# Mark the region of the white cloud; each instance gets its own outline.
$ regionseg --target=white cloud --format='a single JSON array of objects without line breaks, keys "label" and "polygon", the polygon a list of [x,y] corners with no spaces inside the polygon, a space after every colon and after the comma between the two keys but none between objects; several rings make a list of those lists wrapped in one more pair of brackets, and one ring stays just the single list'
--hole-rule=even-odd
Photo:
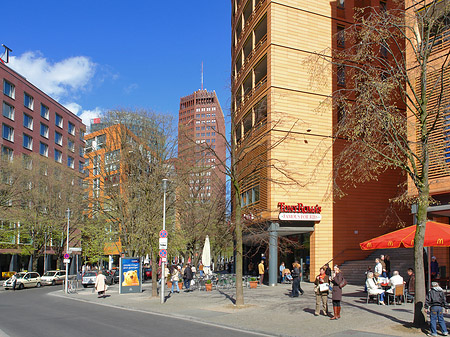
[{"label": "white cloud", "polygon": [[91,61],[88,57],[82,56],[71,57],[58,62],[53,62],[49,61],[38,52],[30,52],[25,53],[20,56],[11,56],[9,66],[16,71],[27,78],[27,80],[35,85],[47,94],[58,100],[74,92],[81,90],[86,89],[95,72],[96,64]]},{"label": "white cloud", "polygon": [[90,123],[91,119],[98,118],[102,114],[103,110],[102,108],[96,107],[95,109],[91,110],[82,110],[81,113],[77,113],[77,115],[81,118],[83,122],[86,126],[90,126]]},{"label": "white cloud", "polygon": [[126,87],[124,87],[124,92],[127,94],[129,94],[137,89],[138,89],[139,85],[137,83],[133,83],[131,84]]},{"label": "white cloud", "polygon": [[69,103],[63,104],[66,108],[76,115],[82,110],[82,106],[74,102]]}]

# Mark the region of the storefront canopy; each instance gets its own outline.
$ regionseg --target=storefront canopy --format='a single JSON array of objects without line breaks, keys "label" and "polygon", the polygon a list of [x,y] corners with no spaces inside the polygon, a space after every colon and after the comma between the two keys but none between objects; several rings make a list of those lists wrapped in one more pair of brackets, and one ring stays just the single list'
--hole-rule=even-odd
[{"label": "storefront canopy", "polygon": [[[360,244],[361,250],[370,250],[392,248],[398,248],[402,247],[409,248],[414,248],[414,239],[416,231],[416,226],[414,225],[389,233],[361,243]],[[450,225],[431,221],[427,221],[426,224],[424,247],[446,247],[450,246]]]}]

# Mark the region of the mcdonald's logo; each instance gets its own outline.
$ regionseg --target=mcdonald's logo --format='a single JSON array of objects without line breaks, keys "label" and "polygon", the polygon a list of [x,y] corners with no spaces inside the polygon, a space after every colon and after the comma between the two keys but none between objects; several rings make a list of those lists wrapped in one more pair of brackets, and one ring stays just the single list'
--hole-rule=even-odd
[{"label": "mcdonald's logo", "polygon": [[367,249],[368,248],[372,247],[372,243],[370,241],[367,245]]},{"label": "mcdonald's logo", "polygon": [[412,239],[411,242],[411,246],[415,245],[414,244],[414,239]]},{"label": "mcdonald's logo", "polygon": [[439,238],[438,240],[437,238],[437,244],[439,245],[443,245],[444,243],[444,242],[443,238]]},{"label": "mcdonald's logo", "polygon": [[393,241],[389,241],[388,243],[388,247],[392,247],[393,245]]}]

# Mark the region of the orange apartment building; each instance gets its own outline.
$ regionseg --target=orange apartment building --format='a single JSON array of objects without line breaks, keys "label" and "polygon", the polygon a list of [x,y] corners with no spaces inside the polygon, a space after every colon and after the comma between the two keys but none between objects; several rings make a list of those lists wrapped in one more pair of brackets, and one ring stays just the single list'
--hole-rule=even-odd
[{"label": "orange apartment building", "polygon": [[[317,109],[339,86],[345,86],[345,75],[338,78],[331,68],[325,82],[318,90],[310,87],[310,65],[305,61],[313,54],[349,45],[344,36],[337,34],[352,24],[355,6],[391,6],[391,1],[365,0],[312,1],[302,0],[232,0],[232,114],[233,122],[232,139],[235,143],[235,157],[243,160],[241,171],[249,170],[245,157],[254,158],[259,156],[262,160],[275,165],[268,165],[250,174],[242,174],[242,206],[256,210],[266,223],[269,239],[268,250],[265,246],[256,253],[269,252],[269,285],[277,284],[278,265],[283,261],[288,267],[294,259],[303,259],[309,266],[309,275],[312,280],[325,263],[340,264],[350,260],[359,260],[367,257],[368,253],[360,250],[359,243],[375,236],[383,234],[395,228],[396,224],[386,227],[381,227],[389,205],[389,199],[398,195],[397,186],[406,179],[393,171],[378,180],[348,191],[344,198],[338,199],[333,194],[333,160],[339,150],[333,142],[333,130],[338,120],[338,112],[330,106]],[[278,242],[282,235],[302,244],[303,248],[289,253],[278,252]],[[413,222],[409,212],[400,214],[406,221]],[[257,249],[247,242],[243,253]],[[258,143],[249,151],[249,146],[256,138]],[[253,260],[254,265],[262,256],[257,253]],[[244,260],[244,271],[251,260]],[[275,166],[282,165],[284,174]],[[293,183],[288,177],[295,179],[298,183]]]},{"label": "orange apartment building", "polygon": [[[85,136],[86,145],[85,148],[85,186],[86,184],[85,196],[89,201],[89,216],[94,216],[108,207],[109,193],[109,189],[117,190],[117,193],[121,193],[120,184],[126,177],[125,168],[120,157],[124,155],[123,150],[128,148],[129,143],[140,144],[139,138],[125,126],[121,124],[106,127],[100,128],[96,131]],[[117,259],[122,252],[122,245],[119,237],[104,246],[104,254],[110,256],[110,264],[114,256]],[[104,228],[108,228],[107,223]]]}]

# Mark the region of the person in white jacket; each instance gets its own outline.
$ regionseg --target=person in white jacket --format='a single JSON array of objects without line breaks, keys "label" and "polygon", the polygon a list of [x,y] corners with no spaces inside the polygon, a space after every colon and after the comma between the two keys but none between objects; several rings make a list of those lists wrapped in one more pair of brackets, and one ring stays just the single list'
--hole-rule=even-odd
[{"label": "person in white jacket", "polygon": [[395,289],[396,285],[403,285],[404,283],[403,277],[399,275],[399,272],[394,270],[393,275],[389,280],[389,285],[391,288],[386,291],[392,294],[393,294]]},{"label": "person in white jacket", "polygon": [[95,288],[98,293],[98,298],[105,297],[106,285],[106,278],[103,274],[102,271],[99,271],[97,277],[96,276]]},{"label": "person in white jacket", "polygon": [[367,290],[369,295],[378,295],[380,296],[380,300],[379,304],[381,305],[385,305],[384,301],[385,291],[382,289],[380,289],[374,279],[374,275],[373,272],[369,272],[367,278],[366,282]]},{"label": "person in white jacket", "polygon": [[382,269],[382,265],[380,261],[380,259],[376,258],[375,260],[376,266],[375,264],[374,272],[375,274],[379,274],[381,276],[383,271]]}]

